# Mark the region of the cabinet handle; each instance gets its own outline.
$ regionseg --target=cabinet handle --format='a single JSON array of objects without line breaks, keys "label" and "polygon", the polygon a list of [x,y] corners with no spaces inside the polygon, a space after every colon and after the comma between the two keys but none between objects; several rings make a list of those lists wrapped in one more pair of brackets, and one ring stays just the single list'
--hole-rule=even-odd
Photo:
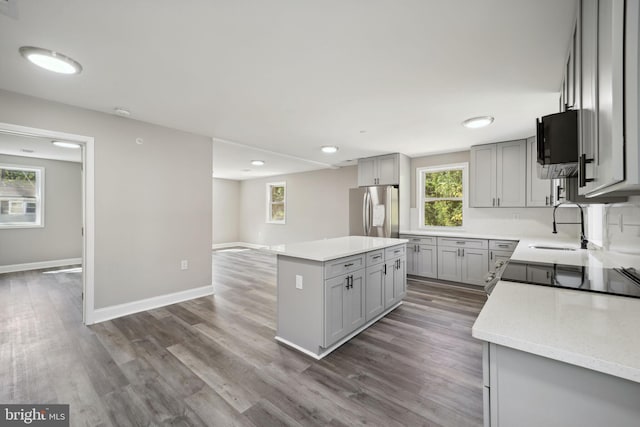
[{"label": "cabinet handle", "polygon": [[417,249],[418,247],[418,252],[420,252],[420,247],[418,244]]},{"label": "cabinet handle", "polygon": [[563,188],[558,184],[556,187],[556,201],[559,202],[561,198],[560,193]]},{"label": "cabinet handle", "polygon": [[353,263],[349,263],[344,265],[345,268],[350,267],[354,265]]},{"label": "cabinet handle", "polygon": [[387,264],[385,263],[383,267],[383,274],[386,275],[387,275]]},{"label": "cabinet handle", "polygon": [[464,257],[464,248],[461,249],[462,253],[462,257]]},{"label": "cabinet handle", "polygon": [[587,163],[591,163],[595,160],[593,158],[589,159],[586,158],[586,154],[583,153],[579,158],[579,187],[583,187],[586,186],[586,183],[594,181],[594,179],[592,178],[586,178],[586,165]]},{"label": "cabinet handle", "polygon": [[545,206],[548,206],[549,204],[549,196],[545,196]]},{"label": "cabinet handle", "polygon": [[492,206],[495,207],[495,201],[496,201],[494,197],[492,200]]},{"label": "cabinet handle", "polygon": [[500,199],[498,196],[497,201],[497,205],[499,208],[500,204]]},{"label": "cabinet handle", "polygon": [[381,257],[381,255],[377,255],[373,257],[371,258],[373,259],[380,259]]},{"label": "cabinet handle", "polygon": [[350,276],[347,276],[346,279],[346,288],[348,291],[349,287],[349,280]]},{"label": "cabinet handle", "polygon": [[490,251],[490,259],[492,262],[493,258],[493,251]]},{"label": "cabinet handle", "polygon": [[503,248],[508,248],[508,245],[504,244],[499,244],[496,246]]},{"label": "cabinet handle", "polygon": [[457,251],[457,256],[460,256],[460,248],[458,248]]},{"label": "cabinet handle", "polygon": [[456,245],[457,244],[463,245],[467,243],[463,241],[462,241],[456,241]]}]

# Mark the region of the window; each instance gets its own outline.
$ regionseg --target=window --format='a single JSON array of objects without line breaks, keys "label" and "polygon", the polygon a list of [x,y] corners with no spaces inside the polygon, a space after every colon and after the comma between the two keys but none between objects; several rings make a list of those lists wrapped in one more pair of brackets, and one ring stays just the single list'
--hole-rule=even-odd
[{"label": "window", "polygon": [[267,183],[267,216],[266,223],[285,224],[286,216],[286,182],[278,182],[276,183]]},{"label": "window", "polygon": [[39,227],[43,226],[43,205],[42,196],[43,192],[44,168],[7,165],[0,164],[0,228]]},{"label": "window", "polygon": [[443,227],[463,227],[463,214],[466,207],[466,200],[465,187],[467,182],[467,163],[448,165],[421,168],[417,169],[418,191],[417,197],[419,212],[419,224],[420,228]]}]

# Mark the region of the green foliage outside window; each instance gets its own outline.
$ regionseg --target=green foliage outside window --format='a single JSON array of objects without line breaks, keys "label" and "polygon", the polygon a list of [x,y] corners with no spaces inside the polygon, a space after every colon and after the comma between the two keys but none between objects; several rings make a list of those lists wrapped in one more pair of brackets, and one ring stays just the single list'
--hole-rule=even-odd
[{"label": "green foliage outside window", "polygon": [[277,222],[281,222],[285,220],[285,185],[277,185],[269,184],[269,202],[270,208],[269,217],[270,221]]},{"label": "green foliage outside window", "polygon": [[425,189],[424,198],[425,202],[424,209],[424,226],[437,226],[458,227],[462,226],[463,216],[463,172],[460,168],[442,171],[424,173],[424,181]]}]

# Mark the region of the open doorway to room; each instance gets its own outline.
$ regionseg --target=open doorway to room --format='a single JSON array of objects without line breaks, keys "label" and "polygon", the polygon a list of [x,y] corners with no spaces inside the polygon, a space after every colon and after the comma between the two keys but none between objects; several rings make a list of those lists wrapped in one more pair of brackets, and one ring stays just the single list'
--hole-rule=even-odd
[{"label": "open doorway to room", "polygon": [[[32,306],[42,302],[43,307],[32,308],[49,310],[47,303],[68,312],[67,320],[81,319],[86,324],[93,323],[93,206],[93,138],[45,130],[0,123],[0,237],[0,278],[5,277],[4,296],[18,302],[28,297]],[[11,289],[6,285],[11,282]]]}]

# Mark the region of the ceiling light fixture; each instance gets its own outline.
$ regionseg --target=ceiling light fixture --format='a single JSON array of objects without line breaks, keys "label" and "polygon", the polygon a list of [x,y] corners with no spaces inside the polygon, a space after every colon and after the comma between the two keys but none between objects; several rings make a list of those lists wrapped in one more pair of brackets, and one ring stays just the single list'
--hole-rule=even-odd
[{"label": "ceiling light fixture", "polygon": [[262,166],[266,163],[262,160],[252,160],[251,163],[252,165],[257,166]]},{"label": "ceiling light fixture", "polygon": [[473,128],[471,129],[480,128],[490,125],[494,121],[494,117],[490,116],[480,116],[476,117],[470,118],[462,122],[462,125],[468,128]]},{"label": "ceiling light fixture", "polygon": [[29,46],[24,46],[19,48],[19,51],[23,57],[32,63],[46,70],[62,74],[78,74],[82,71],[82,67],[78,62],[67,56],[57,52],[41,48]]},{"label": "ceiling light fixture", "polygon": [[335,153],[338,151],[338,147],[336,146],[322,146],[321,148],[322,152],[329,154]]},{"label": "ceiling light fixture", "polygon": [[67,142],[61,141],[52,141],[52,144],[58,147],[64,148],[77,149],[81,147],[81,145],[76,143]]}]

